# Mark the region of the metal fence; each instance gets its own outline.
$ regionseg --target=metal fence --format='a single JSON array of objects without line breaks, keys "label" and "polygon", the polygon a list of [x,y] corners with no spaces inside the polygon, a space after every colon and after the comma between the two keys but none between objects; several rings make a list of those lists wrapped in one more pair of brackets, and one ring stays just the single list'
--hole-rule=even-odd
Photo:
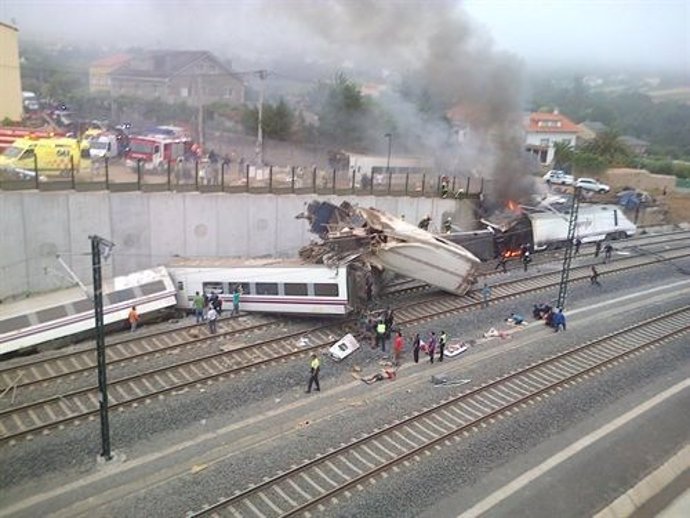
[{"label": "metal fence", "polygon": [[152,192],[170,191],[183,192],[239,192],[285,194],[296,193],[380,195],[434,197],[475,197],[484,191],[484,181],[480,178],[447,176],[443,177],[430,171],[422,173],[393,173],[369,175],[345,170],[329,170],[317,168],[265,166],[261,167],[239,163],[210,163],[206,160],[196,161],[172,161],[152,169],[149,164],[139,161],[135,167],[126,167],[122,160],[90,161],[77,169],[73,167],[50,175],[45,172],[24,171],[19,174],[4,174],[0,182],[0,190],[18,190],[37,189],[41,191],[75,190],[80,191],[109,190],[115,192],[137,191]]}]

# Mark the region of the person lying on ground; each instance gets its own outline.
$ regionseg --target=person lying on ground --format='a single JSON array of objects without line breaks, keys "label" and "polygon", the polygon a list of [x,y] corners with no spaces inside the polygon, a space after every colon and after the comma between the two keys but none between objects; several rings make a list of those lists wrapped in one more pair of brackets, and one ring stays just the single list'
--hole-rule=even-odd
[{"label": "person lying on ground", "polygon": [[396,378],[396,371],[389,369],[383,369],[377,373],[375,373],[370,376],[365,378],[360,378],[364,383],[369,384],[386,379],[393,380]]}]

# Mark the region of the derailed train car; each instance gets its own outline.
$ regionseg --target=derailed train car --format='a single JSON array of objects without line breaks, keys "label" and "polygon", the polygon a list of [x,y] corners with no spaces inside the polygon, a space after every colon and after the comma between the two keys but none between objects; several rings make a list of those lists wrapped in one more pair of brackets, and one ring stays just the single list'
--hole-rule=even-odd
[{"label": "derailed train car", "polygon": [[[481,220],[487,227],[482,230],[444,234],[447,239],[466,248],[482,260],[491,260],[502,254],[519,251],[522,245],[529,244],[536,251],[561,248],[567,244],[569,220],[569,213],[545,212],[522,213],[505,221],[497,221]],[[636,227],[617,206],[596,204],[579,207],[575,237],[584,243],[608,240],[615,240],[635,236]]]},{"label": "derailed train car", "polygon": [[479,259],[462,247],[376,209],[355,207],[346,202],[338,206],[328,202],[313,201],[307,208],[306,212],[297,216],[309,220],[311,232],[318,234],[322,241],[303,248],[299,255],[308,261],[333,265],[351,263],[357,263],[374,274],[386,271],[395,273],[425,282],[447,292],[459,295],[465,294],[476,281],[477,270],[480,263]]},{"label": "derailed train car", "polygon": [[310,264],[297,260],[243,260],[216,258],[177,259],[167,267],[178,288],[178,307],[186,311],[192,311],[194,298],[197,293],[208,296],[215,295],[222,301],[224,310],[232,308],[233,294],[237,289],[240,293],[240,307],[242,311],[317,316],[339,316],[346,315],[363,304],[365,293],[357,288],[359,286],[356,269],[348,265],[332,267],[322,264]]},{"label": "derailed train car", "polygon": [[[0,356],[26,350],[30,350],[39,344],[50,342],[56,346],[89,336],[93,333],[95,326],[93,303],[80,289],[72,288],[55,293],[34,297],[27,308],[27,300],[9,304],[0,317]],[[132,307],[136,306],[139,316],[146,318],[166,312],[173,312],[176,301],[175,287],[165,267],[157,267],[105,280],[103,284],[104,325],[122,328]]]}]

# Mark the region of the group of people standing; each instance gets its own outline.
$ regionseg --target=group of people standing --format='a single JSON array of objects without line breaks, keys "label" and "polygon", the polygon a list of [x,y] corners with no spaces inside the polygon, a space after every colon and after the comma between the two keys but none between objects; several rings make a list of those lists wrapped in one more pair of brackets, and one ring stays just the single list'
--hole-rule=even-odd
[{"label": "group of people standing", "polygon": [[[385,352],[387,342],[393,335],[393,362],[395,366],[400,365],[400,361],[405,345],[405,340],[400,330],[395,328],[395,316],[392,309],[388,308],[376,319],[370,317],[364,322],[363,329],[365,336],[371,337],[373,333],[372,347]],[[443,330],[438,336],[432,331],[427,341],[423,343],[418,332],[413,339],[413,355],[415,363],[419,363],[419,356],[422,351],[429,356],[430,362],[433,363],[436,354],[438,351],[438,360],[443,362],[445,348],[448,341],[447,333]]]},{"label": "group of people standing", "polygon": [[[222,313],[223,302],[218,293],[213,292],[209,295],[205,293],[202,295],[197,291],[193,300],[193,306],[197,325],[207,320],[209,327],[209,332],[214,335],[217,331],[217,321]],[[237,285],[232,294],[233,308],[230,316],[239,315],[241,288]]]},{"label": "group of people standing", "polygon": [[428,355],[430,363],[434,363],[436,352],[438,349],[438,361],[443,362],[445,355],[445,351],[448,341],[448,335],[444,330],[437,336],[435,331],[431,331],[427,341],[423,343],[419,333],[416,333],[412,344],[413,359],[415,363],[419,363],[420,352]]}]

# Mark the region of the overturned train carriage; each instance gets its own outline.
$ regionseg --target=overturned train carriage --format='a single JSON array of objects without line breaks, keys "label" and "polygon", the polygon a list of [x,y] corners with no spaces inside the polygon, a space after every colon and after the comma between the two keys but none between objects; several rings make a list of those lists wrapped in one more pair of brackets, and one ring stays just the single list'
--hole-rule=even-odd
[{"label": "overturned train carriage", "polygon": [[[514,215],[506,221],[482,221],[487,225],[487,229],[467,232],[459,232],[443,235],[449,240],[466,248],[482,260],[486,261],[496,258],[502,253],[518,251],[523,244],[529,244],[533,250],[557,249],[563,247],[567,242],[570,213],[544,212],[535,212],[530,214]],[[629,220],[618,206],[611,205],[594,204],[579,207],[575,236],[584,243],[608,240],[615,240],[633,236],[636,232],[636,225]]]},{"label": "overturned train carriage", "polygon": [[309,220],[311,231],[321,237],[321,243],[304,247],[300,252],[302,259],[329,264],[358,264],[365,270],[392,272],[425,282],[447,292],[459,295],[465,294],[475,282],[479,260],[464,248],[381,211],[372,208],[368,209],[350,206],[347,202],[339,206],[326,202],[314,201],[308,207],[306,213],[299,216]]}]

